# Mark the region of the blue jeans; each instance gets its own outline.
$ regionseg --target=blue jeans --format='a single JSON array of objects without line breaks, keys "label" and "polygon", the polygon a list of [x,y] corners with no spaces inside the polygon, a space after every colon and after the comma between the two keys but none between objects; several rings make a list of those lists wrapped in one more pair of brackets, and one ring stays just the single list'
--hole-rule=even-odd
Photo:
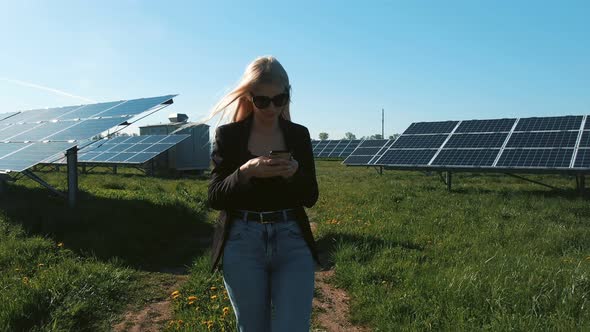
[{"label": "blue jeans", "polygon": [[236,316],[238,332],[309,332],[314,290],[314,280],[315,262],[296,222],[292,221],[264,224],[236,219],[232,223],[224,249],[222,265],[224,283]]}]

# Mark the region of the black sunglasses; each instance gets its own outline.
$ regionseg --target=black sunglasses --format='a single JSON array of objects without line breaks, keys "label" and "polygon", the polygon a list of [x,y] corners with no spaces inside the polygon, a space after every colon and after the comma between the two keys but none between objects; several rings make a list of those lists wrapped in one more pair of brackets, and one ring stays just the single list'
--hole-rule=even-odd
[{"label": "black sunglasses", "polygon": [[251,97],[254,104],[258,109],[263,109],[269,106],[272,100],[275,107],[281,107],[286,105],[289,101],[290,96],[288,92],[281,93],[273,97],[263,96],[256,96],[250,92]]}]

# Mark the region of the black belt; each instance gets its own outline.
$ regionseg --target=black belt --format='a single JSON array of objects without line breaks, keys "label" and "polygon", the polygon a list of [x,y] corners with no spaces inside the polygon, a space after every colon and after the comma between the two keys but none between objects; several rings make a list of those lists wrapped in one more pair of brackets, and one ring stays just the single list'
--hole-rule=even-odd
[{"label": "black belt", "polygon": [[264,224],[268,223],[283,222],[297,219],[296,218],[296,214],[294,210],[290,209],[284,209],[286,210],[270,211],[264,211],[256,212],[258,211],[235,210],[230,211],[230,215],[232,218],[236,218],[248,221],[252,221]]}]

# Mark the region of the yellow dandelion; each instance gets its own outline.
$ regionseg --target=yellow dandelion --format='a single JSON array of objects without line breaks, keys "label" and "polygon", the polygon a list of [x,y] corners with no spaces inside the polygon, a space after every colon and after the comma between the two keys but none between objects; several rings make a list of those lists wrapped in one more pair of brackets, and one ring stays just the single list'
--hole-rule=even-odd
[{"label": "yellow dandelion", "polygon": [[213,286],[209,289],[212,291],[218,290],[217,289],[217,287],[215,286]]},{"label": "yellow dandelion", "polygon": [[[226,295],[228,295],[228,294],[227,290],[224,289],[223,293]],[[590,259],[590,256],[587,258]]]},{"label": "yellow dandelion", "polygon": [[196,301],[197,299],[197,297],[195,296],[190,296],[186,299],[189,301]]},{"label": "yellow dandelion", "polygon": [[180,295],[180,292],[177,290],[173,292],[172,291],[171,296]]},{"label": "yellow dandelion", "polygon": [[195,301],[190,301],[189,300],[188,305],[190,305],[194,304]]},{"label": "yellow dandelion", "polygon": [[29,282],[29,278],[28,277],[24,277],[23,276],[22,281],[24,284],[28,284]]},{"label": "yellow dandelion", "polygon": [[62,243],[64,242],[59,242],[57,245],[57,247],[62,248],[64,244]]},{"label": "yellow dandelion", "polygon": [[211,300],[213,300],[217,299],[218,296],[217,295],[213,295],[209,298],[211,298]]},{"label": "yellow dandelion", "polygon": [[229,312],[229,307],[224,307],[223,310],[223,314],[224,316],[228,314]]}]

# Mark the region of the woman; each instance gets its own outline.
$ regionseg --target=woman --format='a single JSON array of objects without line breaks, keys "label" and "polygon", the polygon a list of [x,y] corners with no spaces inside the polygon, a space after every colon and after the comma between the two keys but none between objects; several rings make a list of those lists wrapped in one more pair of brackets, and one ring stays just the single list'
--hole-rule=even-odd
[{"label": "woman", "polygon": [[[238,330],[248,332],[281,331],[309,331],[314,289],[314,260],[319,264],[316,247],[304,207],[312,207],[319,198],[310,136],[306,127],[291,122],[289,109],[291,89],[286,71],[273,56],[256,58],[247,68],[237,87],[220,100],[210,117],[220,114],[231,117],[230,123],[217,127],[212,157],[213,165],[208,193],[209,204],[213,208],[222,211],[216,225],[212,249],[212,271],[214,271],[221,257],[224,282],[236,316]],[[269,153],[276,150],[290,152],[290,157],[274,158]],[[233,112],[227,109],[237,101],[237,106]]]}]

